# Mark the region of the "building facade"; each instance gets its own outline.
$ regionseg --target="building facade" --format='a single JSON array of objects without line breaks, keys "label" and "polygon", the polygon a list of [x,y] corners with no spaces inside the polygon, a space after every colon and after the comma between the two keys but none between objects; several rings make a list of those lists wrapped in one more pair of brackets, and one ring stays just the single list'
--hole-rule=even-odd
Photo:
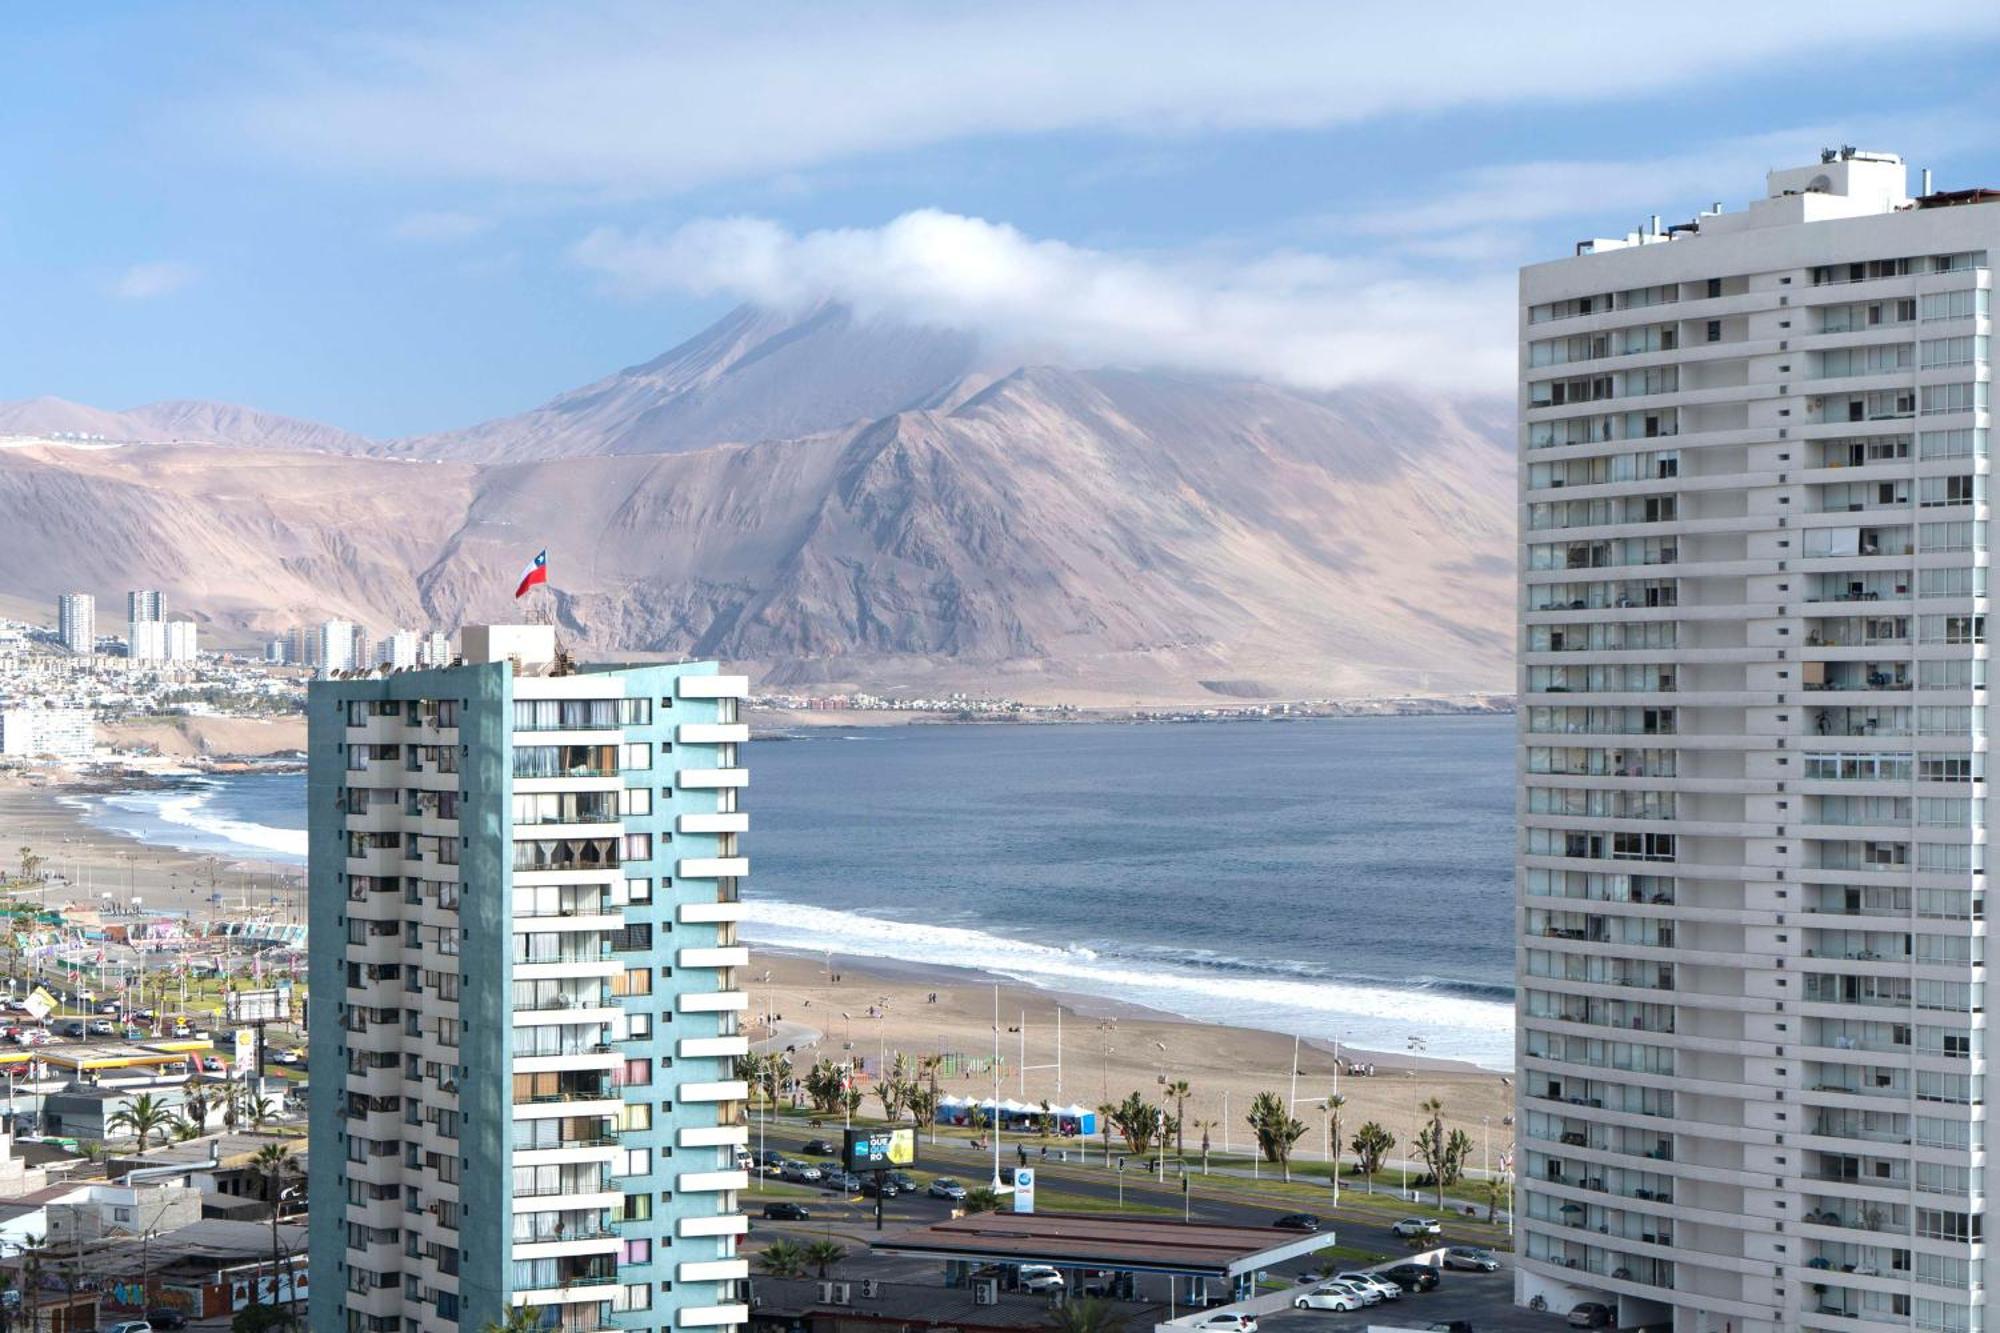
[{"label": "building facade", "polygon": [[0,709],[0,757],[19,759],[52,758],[66,760],[89,759],[95,746],[95,728],[91,712],[81,708],[23,706]]},{"label": "building facade", "polygon": [[1817,165],[1771,173],[1765,199],[1672,228],[1596,242],[1521,273],[1518,1071],[1519,1299],[1615,1301],[1622,1326],[1667,1320],[1678,1333],[1982,1328],[1994,1261],[1982,1238],[1988,1184],[1984,1079],[1990,254],[2000,250],[2000,208],[1984,191],[1910,198],[1899,159],[1836,149]]},{"label": "building facade", "polygon": [[354,657],[354,649],[356,628],[353,623],[339,619],[330,619],[321,623],[316,632],[317,650],[313,663],[326,673],[349,670],[358,665]]},{"label": "building facade", "polygon": [[468,627],[457,666],[313,683],[309,698],[310,973],[314,996],[339,997],[337,1021],[313,1024],[311,1156],[312,1328],[377,1333],[481,1327],[516,1305],[534,1306],[550,1328],[661,1330],[734,1327],[747,1321],[737,1154],[747,1142],[745,1084],[734,1077],[746,953],[736,939],[743,857],[741,679],[708,664],[576,669],[558,659],[550,627]]},{"label": "building facade", "polygon": [[187,620],[168,621],[132,621],[129,627],[128,654],[130,661],[145,663],[191,663],[198,659],[198,630],[195,622]]},{"label": "building facade", "polygon": [[166,618],[164,594],[157,590],[132,590],[127,594],[128,610],[127,621],[133,623],[158,622]]},{"label": "building facade", "polygon": [[68,651],[87,655],[96,652],[95,597],[87,593],[70,593],[61,595],[58,600],[58,638]]}]

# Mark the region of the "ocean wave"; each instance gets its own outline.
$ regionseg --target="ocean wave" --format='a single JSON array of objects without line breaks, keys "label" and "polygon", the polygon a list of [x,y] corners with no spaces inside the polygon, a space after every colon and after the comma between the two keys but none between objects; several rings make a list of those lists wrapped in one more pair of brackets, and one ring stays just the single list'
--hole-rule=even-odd
[{"label": "ocean wave", "polygon": [[1256,973],[1247,959],[1224,971],[1080,946],[1056,947],[969,928],[840,911],[755,897],[744,902],[743,936],[752,942],[802,951],[978,969],[1038,987],[1068,990],[1145,1005],[1189,1018],[1346,1041],[1361,1049],[1400,1051],[1411,1037],[1422,1037],[1427,1054],[1507,1069],[1512,1063],[1514,1015],[1511,997],[1477,998],[1443,985],[1404,985],[1345,977],[1307,978],[1280,974],[1278,966]]},{"label": "ocean wave", "polygon": [[105,798],[104,805],[166,825],[187,829],[207,841],[175,840],[170,834],[164,839],[182,846],[184,850],[209,851],[218,843],[243,850],[303,862],[307,857],[309,842],[307,831],[283,828],[231,817],[213,808],[220,789],[213,782],[199,781],[164,791],[125,793]]}]

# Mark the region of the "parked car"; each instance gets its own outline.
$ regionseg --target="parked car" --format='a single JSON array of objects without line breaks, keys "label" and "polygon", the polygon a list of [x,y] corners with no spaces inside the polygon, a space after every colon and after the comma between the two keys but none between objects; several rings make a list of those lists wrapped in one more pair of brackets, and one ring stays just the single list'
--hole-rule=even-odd
[{"label": "parked car", "polygon": [[1274,1228],[1307,1232],[1318,1232],[1321,1224],[1318,1216],[1310,1213],[1291,1213],[1277,1218],[1272,1224]]},{"label": "parked car", "polygon": [[874,1197],[879,1193],[883,1199],[895,1198],[902,1192],[895,1182],[885,1176],[870,1175],[862,1180],[859,1193],[867,1197]]},{"label": "parked car", "polygon": [[802,1161],[787,1159],[779,1171],[783,1179],[797,1183],[817,1183],[822,1179],[823,1173],[819,1167]]},{"label": "parked car", "polygon": [[127,1320],[117,1322],[110,1325],[105,1329],[105,1333],[153,1333],[153,1326],[147,1320]]},{"label": "parked car", "polygon": [[1403,1263],[1378,1271],[1380,1275],[1395,1282],[1406,1291],[1422,1293],[1436,1288],[1441,1280],[1439,1270],[1431,1265],[1415,1263]]},{"label": "parked car", "polygon": [[163,1308],[149,1311],[145,1318],[154,1330],[182,1330],[188,1328],[188,1321],[185,1315],[176,1310]]},{"label": "parked car", "polygon": [[279,1052],[274,1058],[276,1063],[289,1066],[295,1066],[304,1062],[304,1051],[294,1048]]},{"label": "parked car", "polygon": [[932,1197],[942,1198],[954,1201],[963,1201],[967,1192],[964,1186],[952,1178],[940,1177],[933,1181],[928,1188],[928,1194]]},{"label": "parked car", "polygon": [[1442,1230],[1441,1222],[1434,1218],[1407,1218],[1394,1223],[1392,1230],[1398,1237],[1413,1238],[1434,1237],[1440,1235]]},{"label": "parked car", "polygon": [[829,1189],[849,1193],[858,1192],[862,1183],[860,1176],[833,1167],[825,1172],[822,1184]]},{"label": "parked car", "polygon": [[840,1149],[828,1140],[816,1138],[805,1143],[801,1151],[805,1154],[811,1156],[826,1156],[831,1157],[839,1155]]},{"label": "parked car", "polygon": [[1613,1327],[1616,1320],[1614,1308],[1607,1304],[1598,1302],[1584,1302],[1572,1308],[1567,1317],[1567,1324],[1571,1327],[1595,1329]]},{"label": "parked car", "polygon": [[1362,1309],[1367,1303],[1359,1291],[1344,1283],[1332,1282],[1321,1284],[1310,1291],[1299,1294],[1292,1303],[1294,1309],[1305,1310],[1310,1309],[1340,1311],[1352,1311]]},{"label": "parked car", "polygon": [[223,1059],[217,1056],[201,1056],[200,1061],[203,1072],[210,1073],[225,1073],[227,1068]]},{"label": "parked car", "polygon": [[1259,1325],[1255,1316],[1230,1312],[1223,1312],[1209,1315],[1190,1326],[1202,1330],[1223,1330],[1227,1333],[1258,1333]]},{"label": "parked car", "polygon": [[117,1003],[113,1002],[107,1002],[98,1007],[97,1012],[102,1015],[115,1015],[119,1013],[119,1007]]},{"label": "parked car", "polygon": [[904,1193],[914,1193],[918,1188],[918,1184],[915,1178],[907,1172],[899,1171],[893,1171],[886,1174],[885,1179],[889,1182],[894,1184],[898,1190]]},{"label": "parked car", "polygon": [[1496,1272],[1500,1265],[1497,1257],[1487,1250],[1469,1246],[1451,1246],[1446,1249],[1441,1261],[1445,1267],[1483,1272]]},{"label": "parked car", "polygon": [[88,1031],[90,1035],[103,1036],[115,1036],[118,1031],[117,1025],[108,1019],[92,1020],[88,1025]]},{"label": "parked car", "polygon": [[1474,1325],[1469,1320],[1450,1320],[1435,1322],[1427,1326],[1426,1333],[1475,1333]]},{"label": "parked car", "polygon": [[1022,1290],[1035,1293],[1062,1291],[1067,1283],[1057,1269],[1049,1265],[1027,1264],[1018,1269],[1018,1282]]},{"label": "parked car", "polygon": [[1403,1288],[1395,1282],[1379,1274],[1354,1271],[1339,1273],[1334,1280],[1358,1286],[1376,1292],[1379,1300],[1399,1300],[1403,1294]]},{"label": "parked car", "polygon": [[795,1221],[803,1221],[810,1220],[810,1214],[804,1206],[796,1203],[767,1203],[762,1210],[763,1217],[770,1220]]}]

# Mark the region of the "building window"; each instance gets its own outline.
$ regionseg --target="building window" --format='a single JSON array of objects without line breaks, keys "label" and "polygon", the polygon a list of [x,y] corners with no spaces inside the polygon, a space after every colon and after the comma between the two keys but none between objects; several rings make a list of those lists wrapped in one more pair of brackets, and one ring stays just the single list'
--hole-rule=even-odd
[{"label": "building window", "polygon": [[627,901],[631,904],[646,904],[652,902],[653,892],[653,881],[649,878],[627,878],[626,883]]},{"label": "building window", "polygon": [[652,769],[652,746],[648,743],[626,743],[621,747],[623,752],[621,767],[626,771],[643,771]]},{"label": "building window", "polygon": [[626,1086],[650,1086],[652,1079],[652,1068],[649,1060],[642,1058],[638,1059],[628,1059],[625,1063],[625,1072],[623,1081]]}]

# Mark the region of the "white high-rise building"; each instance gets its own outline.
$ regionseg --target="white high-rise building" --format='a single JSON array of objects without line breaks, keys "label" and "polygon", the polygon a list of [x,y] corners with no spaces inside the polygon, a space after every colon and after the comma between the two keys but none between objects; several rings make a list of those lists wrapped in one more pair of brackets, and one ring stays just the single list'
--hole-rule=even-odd
[{"label": "white high-rise building", "polygon": [[159,622],[165,619],[166,611],[163,593],[157,590],[135,590],[128,592],[128,622]]},{"label": "white high-rise building", "polygon": [[386,665],[394,669],[410,669],[418,666],[420,641],[419,636],[415,631],[399,629],[390,631],[377,644],[377,665]]},{"label": "white high-rise building", "polygon": [[353,654],[356,628],[352,622],[338,619],[329,619],[320,625],[318,635],[318,665],[324,673],[353,669],[356,664]]},{"label": "white high-rise building", "polygon": [[64,647],[73,653],[90,654],[95,652],[96,633],[94,596],[87,593],[67,593],[58,598],[58,636]]},{"label": "white high-rise building", "polygon": [[750,1320],[739,1191],[747,1189],[747,1085],[737,1075],[748,954],[740,942],[745,727],[735,712],[748,683],[707,663],[619,668],[568,664],[549,626],[466,627],[460,667],[316,682],[309,691],[310,977],[337,1017],[311,1026],[310,1236],[313,1330],[489,1328],[524,1309],[536,1328],[575,1330],[738,1329]]},{"label": "white high-rise building", "polygon": [[452,665],[455,655],[449,637],[441,631],[432,631],[422,637],[418,648],[419,664],[426,667],[440,667]]},{"label": "white high-rise building", "polygon": [[134,621],[129,624],[128,659],[137,663],[188,663],[197,660],[197,627],[194,621],[178,620],[174,621]]},{"label": "white high-rise building", "polygon": [[1985,1139],[1985,900],[1990,254],[2000,251],[2000,197],[1985,191],[1911,198],[1898,158],[1838,149],[1814,165],[1770,173],[1767,198],[1671,228],[1594,242],[1521,274],[1521,583],[1518,1096],[1519,1300],[1613,1303],[1621,1326],[1666,1322],[1678,1333],[1985,1328],[1985,1295],[2000,1279],[1982,1233],[1986,1191],[1997,1183]]},{"label": "white high-rise building", "polygon": [[91,755],[95,742],[94,722],[88,709],[25,706],[0,710],[0,757],[29,760],[50,757],[61,759],[86,759]]}]

